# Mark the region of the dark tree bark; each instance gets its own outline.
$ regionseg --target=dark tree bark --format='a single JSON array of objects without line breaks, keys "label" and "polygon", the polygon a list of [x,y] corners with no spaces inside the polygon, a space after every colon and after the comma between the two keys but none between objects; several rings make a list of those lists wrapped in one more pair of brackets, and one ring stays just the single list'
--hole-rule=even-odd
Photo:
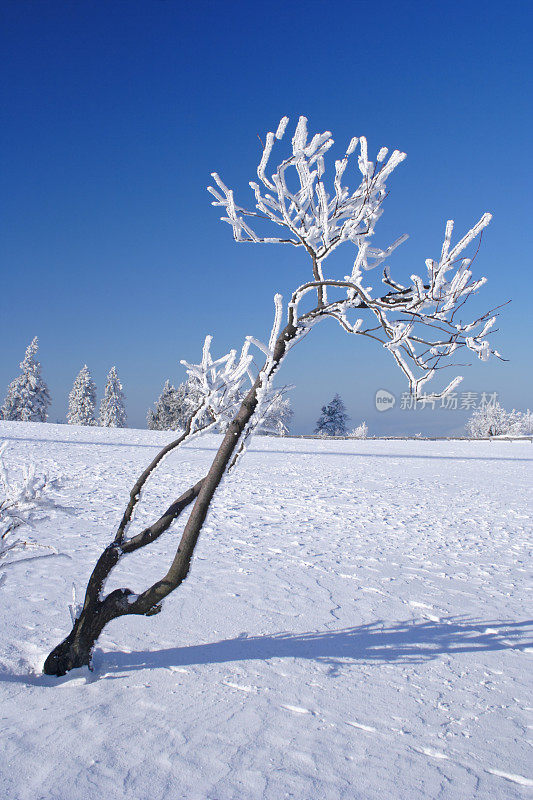
[{"label": "dark tree bark", "polygon": [[[206,476],[180,496],[155,523],[130,539],[124,537],[144,483],[165,455],[183,441],[187,433],[163,449],[138,479],[130,494],[130,499],[114,540],[104,551],[98,560],[88,582],[83,608],[70,633],[47,657],[43,670],[45,674],[62,676],[72,669],[90,665],[93,648],[104,627],[113,619],[130,614],[149,616],[161,612],[161,601],[187,578],[193,554],[211,502],[225,473],[235,462],[242,444],[242,436],[258,405],[259,393],[265,378],[270,378],[280,365],[290,343],[297,334],[297,327],[290,322],[276,339],[268,375],[260,374],[242,402],[236,415],[230,424]],[[171,526],[184,509],[195,502],[185,527],[173,562],[165,575],[141,594],[136,596],[129,588],[118,589],[102,598],[105,581],[122,556],[135,551],[154,541]]]}]

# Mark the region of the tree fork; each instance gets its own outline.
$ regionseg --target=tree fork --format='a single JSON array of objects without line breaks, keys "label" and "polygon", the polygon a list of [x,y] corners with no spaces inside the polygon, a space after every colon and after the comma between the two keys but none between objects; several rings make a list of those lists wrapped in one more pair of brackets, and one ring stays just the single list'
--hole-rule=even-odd
[{"label": "tree fork", "polygon": [[181,496],[153,525],[123,544],[115,541],[107,546],[99,558],[88,581],[83,608],[70,633],[47,657],[43,669],[45,674],[60,676],[74,668],[89,665],[94,646],[102,630],[109,621],[123,615],[133,613],[149,615],[159,612],[156,605],[133,608],[127,599],[134,593],[128,589],[118,589],[102,600],[101,595],[106,580],[122,556],[141,548],[154,541],[165,531],[187,506],[195,500],[203,483],[203,479]]},{"label": "tree fork", "polygon": [[[188,575],[193,554],[211,502],[224,475],[235,459],[244,432],[258,405],[260,389],[276,370],[286,354],[288,344],[297,335],[297,328],[290,322],[276,339],[268,374],[260,374],[242,402],[236,415],[230,424],[206,476],[177,500],[157,522],[132,539],[121,541],[127,523],[131,518],[132,500],[139,497],[140,488],[148,476],[171,446],[166,446],[141,475],[130,494],[130,499],[116,538],[104,551],[98,560],[88,582],[84,605],[69,634],[47,657],[43,668],[44,674],[60,676],[75,668],[90,665],[93,649],[104,627],[113,619],[130,614],[149,616],[158,613],[163,599],[182,584]],[[186,524],[174,559],[166,575],[137,597],[127,588],[115,590],[102,600],[100,596],[108,576],[123,555],[143,547],[160,536],[192,501],[196,501]]]}]

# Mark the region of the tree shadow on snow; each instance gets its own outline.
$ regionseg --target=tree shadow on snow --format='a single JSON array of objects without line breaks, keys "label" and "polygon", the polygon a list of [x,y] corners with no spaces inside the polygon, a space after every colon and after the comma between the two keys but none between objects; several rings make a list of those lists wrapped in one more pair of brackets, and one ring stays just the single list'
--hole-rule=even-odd
[{"label": "tree shadow on snow", "polygon": [[481,653],[489,651],[522,650],[532,646],[533,620],[517,622],[485,622],[453,617],[438,622],[409,620],[388,625],[379,621],[356,627],[297,634],[284,632],[260,636],[250,636],[243,634],[236,638],[203,644],[152,651],[114,652],[98,653],[96,668],[99,672],[107,674],[141,669],[179,667],[240,661],[294,658],[314,660],[331,666],[333,672],[351,664],[421,663],[464,653]]},{"label": "tree shadow on snow", "polygon": [[[249,446],[245,452],[263,455],[308,456],[331,456],[340,457],[363,458],[422,460],[481,461],[500,462],[526,462],[533,461],[533,458],[523,457],[504,457],[490,455],[482,456],[460,455],[438,455],[388,452],[384,453],[353,451],[344,452],[340,451],[314,450],[309,451],[286,449],[260,449]],[[205,447],[191,444],[183,446],[183,451],[190,449],[199,451],[203,450],[212,452],[216,451],[216,447]]]},{"label": "tree shadow on snow", "polygon": [[[349,452],[320,450],[294,450],[290,448],[264,449],[251,446],[246,449],[248,453],[268,455],[303,456],[327,456],[361,458],[409,459],[414,460],[446,460],[459,461],[524,462],[533,461],[533,458],[504,456],[442,455],[399,453]],[[117,441],[78,441],[74,439],[42,439],[2,435],[2,440],[21,441],[31,443],[60,444],[135,449],[144,448],[158,451],[163,447],[164,443],[151,444],[147,443],[132,443]],[[218,449],[216,444],[209,446],[199,446],[195,444],[189,444],[182,447],[181,452],[188,450],[203,451],[215,453]]]},{"label": "tree shadow on snow", "polygon": [[86,669],[74,670],[61,679],[29,672],[18,674],[0,666],[0,682],[52,687],[73,681],[86,683],[103,678],[112,678],[116,674],[145,669],[180,667],[243,661],[279,659],[305,659],[317,661],[330,667],[332,674],[339,672],[345,667],[356,664],[389,663],[418,664],[464,653],[482,653],[492,651],[519,651],[533,647],[533,619],[518,622],[478,621],[460,617],[449,617],[436,622],[424,620],[408,620],[387,625],[382,621],[344,629],[299,633],[282,632],[268,635],[250,636],[244,633],[235,638],[210,643],[150,651],[146,650],[127,652],[122,651],[108,652],[96,651],[94,661],[95,671],[91,673]]}]

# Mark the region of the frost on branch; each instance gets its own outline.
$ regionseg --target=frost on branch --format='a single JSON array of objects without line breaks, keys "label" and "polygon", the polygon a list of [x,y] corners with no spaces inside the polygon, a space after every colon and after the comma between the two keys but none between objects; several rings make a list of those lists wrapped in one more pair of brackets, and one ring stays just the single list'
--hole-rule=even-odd
[{"label": "frost on branch", "polygon": [[[233,349],[225,355],[213,361],[210,350],[213,336],[206,336],[200,364],[190,364],[184,360],[180,361],[186,368],[190,380],[194,380],[199,400],[199,405],[193,418],[192,429],[196,418],[200,419],[207,413],[213,422],[225,428],[243,399],[243,388],[247,383],[248,389],[257,382],[258,386],[258,404],[254,417],[247,428],[244,438],[247,438],[254,428],[262,423],[269,407],[279,393],[273,392],[271,385],[273,374],[274,346],[280,331],[283,308],[281,294],[274,297],[275,311],[273,326],[271,331],[268,346],[252,336],[246,336],[237,360],[237,350]],[[252,344],[266,357],[263,366],[256,377],[253,370],[253,356],[250,350]]]},{"label": "frost on branch", "polygon": [[[213,205],[224,209],[223,220],[231,225],[236,242],[289,244],[305,248],[311,259],[310,280],[295,289],[286,309],[287,320],[303,335],[321,318],[332,317],[349,333],[374,338],[389,352],[407,378],[415,397],[439,369],[452,365],[458,351],[468,349],[484,361],[493,353],[486,336],[496,320],[491,312],[466,322],[458,316],[465,303],[485,282],[484,278],[474,279],[470,267],[473,259],[461,256],[490,222],[491,215],[487,213],[456,243],[452,244],[453,222],[448,220],[439,259],[426,259],[425,275],[412,274],[408,283],[392,279],[386,262],[394,251],[407,237],[401,236],[384,248],[373,245],[372,240],[387,192],[386,182],[393,171],[405,158],[405,153],[382,147],[374,160],[370,160],[366,137],[353,137],[328,176],[326,157],[334,142],[329,131],[308,136],[306,117],[300,117],[287,154],[274,168],[269,166],[275,145],[284,137],[289,118],[283,117],[275,133],[268,133],[257,173],[259,181],[250,182],[256,202],[249,210],[237,204],[233,193],[215,172],[209,190],[214,197]],[[356,249],[351,273],[325,277],[324,261],[342,243],[348,243]],[[366,284],[368,271],[380,266],[383,270],[382,282],[387,289],[378,291]],[[453,390],[462,379],[456,376],[441,392],[430,396],[439,397]],[[356,175],[356,189],[348,189],[346,178],[350,173]],[[316,294],[317,307],[309,309],[308,300]],[[300,310],[304,298],[308,306]]]},{"label": "frost on branch", "polygon": [[[405,157],[405,153],[395,150],[385,164],[382,163],[387,152],[385,147],[380,152],[380,166],[369,161],[365,137],[351,139],[342,159],[335,162],[335,174],[332,195],[328,194],[324,180],[325,168],[324,157],[334,143],[329,131],[315,135],[308,141],[307,118],[300,117],[292,143],[292,153],[278,165],[270,177],[266,173],[275,140],[282,138],[288,121],[287,116],[281,121],[276,134],[268,133],[262,158],[257,171],[260,183],[250,182],[256,202],[254,211],[248,211],[235,204],[233,192],[226,187],[216,172],[212,174],[218,188],[208,187],[215,198],[213,205],[225,207],[227,216],[221,219],[231,223],[236,241],[275,243],[287,243],[305,247],[318,259],[322,259],[344,241],[358,242],[359,238],[372,231],[381,213],[381,204],[386,194],[385,181],[392,171]],[[361,176],[360,185],[352,193],[342,182],[350,157],[359,143],[360,149],[358,165]],[[254,230],[245,218],[256,218],[268,220],[285,229],[284,235],[263,237]],[[292,169],[297,173],[297,189],[291,192],[292,176],[286,174]]]},{"label": "frost on branch", "polygon": [[234,408],[240,397],[239,393],[242,385],[247,376],[253,384],[251,369],[252,356],[249,352],[250,337],[246,338],[237,361],[237,351],[233,349],[225,355],[213,361],[210,350],[213,337],[208,335],[205,339],[202,355],[202,361],[198,364],[191,364],[184,360],[179,363],[184,365],[190,378],[195,380],[195,387],[198,399],[198,406],[193,416],[192,429],[206,411],[210,416],[213,422],[217,422]]}]

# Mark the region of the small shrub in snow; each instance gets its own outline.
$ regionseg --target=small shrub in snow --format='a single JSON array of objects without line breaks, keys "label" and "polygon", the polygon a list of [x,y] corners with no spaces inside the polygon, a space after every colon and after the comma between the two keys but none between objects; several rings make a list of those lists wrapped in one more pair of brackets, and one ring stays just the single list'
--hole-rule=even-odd
[{"label": "small shrub in snow", "polygon": [[368,435],[368,426],[364,420],[360,425],[353,429],[350,435],[354,438],[359,439],[366,439]]},{"label": "small shrub in snow", "polygon": [[523,415],[516,411],[507,412],[498,402],[485,404],[475,410],[466,424],[466,429],[469,436],[473,438],[483,438],[502,435],[518,436],[523,434],[524,430],[524,422]]},{"label": "small shrub in snow", "polygon": [[286,436],[289,432],[289,428],[293,415],[289,398],[283,396],[282,391],[278,391],[273,394],[270,404],[266,401],[264,415],[261,420],[257,425],[256,431],[259,433],[272,434],[280,436]]}]

